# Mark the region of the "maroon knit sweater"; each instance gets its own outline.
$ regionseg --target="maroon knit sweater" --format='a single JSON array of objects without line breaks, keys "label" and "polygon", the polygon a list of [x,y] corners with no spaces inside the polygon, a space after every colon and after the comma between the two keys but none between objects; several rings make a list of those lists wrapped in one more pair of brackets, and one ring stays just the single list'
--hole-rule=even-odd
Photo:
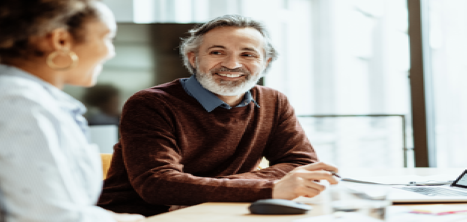
[{"label": "maroon knit sweater", "polygon": [[[229,110],[219,107],[208,113],[196,99],[187,94],[178,79],[177,80],[138,92],[127,101],[123,110],[120,129],[122,139],[115,145],[113,158],[98,205],[115,212],[136,213],[148,216],[166,212],[170,205],[192,205],[204,202],[248,202],[272,197],[273,181],[280,178],[296,167],[318,161],[317,157],[303,130],[299,124],[293,110],[286,97],[277,91],[266,87],[256,86],[250,91],[261,108],[256,107],[254,103]],[[264,155],[270,162],[270,167],[260,170],[255,170]]]}]

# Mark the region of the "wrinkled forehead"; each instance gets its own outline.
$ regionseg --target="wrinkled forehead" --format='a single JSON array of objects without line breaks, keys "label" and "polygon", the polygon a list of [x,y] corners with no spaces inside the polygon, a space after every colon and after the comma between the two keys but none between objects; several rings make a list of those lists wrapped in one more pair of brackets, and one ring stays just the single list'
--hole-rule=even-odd
[{"label": "wrinkled forehead", "polygon": [[231,49],[239,49],[246,48],[253,49],[259,52],[265,52],[265,39],[261,33],[257,30],[253,28],[249,27],[219,27],[209,31],[204,35],[202,39],[201,48],[204,49],[209,48],[215,46],[222,46]]}]

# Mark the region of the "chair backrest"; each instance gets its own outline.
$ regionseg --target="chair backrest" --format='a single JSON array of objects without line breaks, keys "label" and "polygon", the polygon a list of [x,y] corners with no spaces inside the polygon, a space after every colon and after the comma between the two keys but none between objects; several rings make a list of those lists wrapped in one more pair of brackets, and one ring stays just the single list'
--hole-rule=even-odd
[{"label": "chair backrest", "polygon": [[111,161],[112,159],[112,154],[103,153],[99,154],[101,155],[102,166],[103,172],[103,179],[106,179],[108,170],[109,170]]}]

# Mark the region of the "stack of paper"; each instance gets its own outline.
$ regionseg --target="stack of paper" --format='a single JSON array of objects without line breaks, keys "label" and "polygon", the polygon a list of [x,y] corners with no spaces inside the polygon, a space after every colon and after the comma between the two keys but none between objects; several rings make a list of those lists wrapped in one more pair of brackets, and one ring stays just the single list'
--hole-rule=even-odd
[{"label": "stack of paper", "polygon": [[463,204],[462,205],[448,204],[450,205],[442,204],[436,204],[432,205],[421,205],[408,207],[411,211],[411,213],[428,214],[437,215],[458,214],[466,214],[467,216],[467,205]]},{"label": "stack of paper", "polygon": [[[387,215],[385,222],[444,222],[463,221],[467,220],[467,215],[462,213],[458,214],[439,215],[431,214],[422,214],[410,213],[413,211],[407,207],[394,206],[392,207],[388,207],[386,215]],[[315,221],[324,222],[380,222],[383,220],[376,219],[360,213],[346,213],[342,214],[339,214],[337,218],[333,215],[328,215],[318,216],[300,219],[293,221],[296,222],[317,222]]]}]

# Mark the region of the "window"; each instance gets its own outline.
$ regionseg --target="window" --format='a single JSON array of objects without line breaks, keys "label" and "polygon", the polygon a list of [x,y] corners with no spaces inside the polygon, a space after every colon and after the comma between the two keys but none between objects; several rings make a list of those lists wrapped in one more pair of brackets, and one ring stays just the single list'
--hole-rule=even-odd
[{"label": "window", "polygon": [[414,164],[411,150],[403,150],[411,146],[411,118],[410,93],[408,73],[409,69],[409,53],[407,5],[406,0],[289,0],[273,19],[263,19],[273,31],[272,36],[281,54],[280,58],[265,79],[266,85],[284,92],[290,100],[300,118],[301,122],[322,161],[330,162],[342,167],[395,167],[410,166]]},{"label": "window", "polygon": [[435,162],[430,163],[431,166],[443,167],[465,167],[467,151],[466,152],[467,138],[467,60],[467,14],[464,12],[467,7],[467,1],[461,0],[455,0],[443,1],[431,0],[424,3],[428,3],[422,12],[425,13],[423,21],[426,28],[423,36],[425,55],[424,61],[425,65],[425,77],[426,95],[427,103],[432,105],[427,107],[427,111],[433,113],[432,118],[428,121],[432,121],[433,127],[434,145],[435,149],[429,154],[435,158]]}]

